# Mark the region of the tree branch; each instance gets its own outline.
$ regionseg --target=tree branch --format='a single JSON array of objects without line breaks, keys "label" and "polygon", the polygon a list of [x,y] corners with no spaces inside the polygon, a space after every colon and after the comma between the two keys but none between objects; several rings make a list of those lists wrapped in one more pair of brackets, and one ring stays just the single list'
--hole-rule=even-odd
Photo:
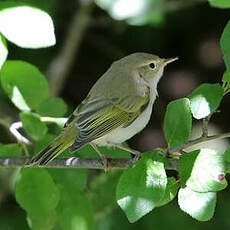
[{"label": "tree branch", "polygon": [[213,140],[226,138],[230,137],[230,132],[228,132],[228,133],[216,135],[210,136],[202,136],[199,138],[192,140],[189,141],[179,146],[172,148],[168,149],[168,152],[171,153],[175,153],[179,152],[179,153],[183,151],[183,150],[187,148],[195,145],[198,144],[209,141]]},{"label": "tree branch", "polygon": [[[76,168],[99,169],[104,169],[103,161],[98,158],[82,158],[73,157],[69,158],[56,158],[46,165],[39,166],[37,165],[29,166],[32,168],[37,168],[41,167],[46,168]],[[194,145],[208,141],[230,137],[230,132],[228,133],[222,134],[204,137],[204,136],[187,142],[177,147],[171,148],[166,151],[171,154],[176,153],[181,153],[185,149]],[[27,163],[31,159],[28,157],[0,157],[0,168],[10,168],[25,167]],[[107,161],[108,164],[107,167],[108,170],[115,169],[124,169],[128,167],[133,163],[133,159],[127,158],[108,158]],[[165,169],[177,170],[178,166],[178,160],[169,158],[170,165]]]},{"label": "tree branch", "polygon": [[[42,166],[34,165],[28,167],[32,168],[77,168],[98,169],[104,169],[103,161],[99,158],[82,158],[72,157],[70,158],[56,158],[50,162],[46,165],[40,165]],[[0,168],[11,168],[26,167],[27,161],[28,163],[31,158],[27,157],[0,157]],[[107,163],[108,167],[107,168],[108,170],[115,169],[123,169],[128,168],[132,163],[133,165],[133,159],[129,158],[107,158]],[[166,168],[172,170],[177,170],[177,160],[173,159],[170,159],[170,165]]]},{"label": "tree branch", "polygon": [[58,96],[65,84],[66,76],[67,76],[73,64],[74,58],[80,46],[83,37],[88,26],[90,22],[93,5],[93,1],[87,1],[83,2],[80,2],[80,8],[73,17],[73,19],[68,31],[62,48],[59,54],[51,63],[49,69],[48,67],[47,75],[49,79],[49,84],[52,97],[53,96]]},{"label": "tree branch", "polygon": [[[35,168],[41,167],[56,168],[77,168],[100,169],[104,169],[103,161],[98,158],[80,158],[72,157],[70,158],[56,158],[46,165],[42,166],[34,165],[28,167]],[[189,147],[205,142],[213,140],[226,138],[230,137],[230,132],[223,134],[208,136],[208,131],[207,127],[210,117],[203,121],[203,132],[202,136],[196,139],[188,141],[185,143],[179,146],[167,149],[164,150],[171,155],[175,155],[175,153],[181,153]],[[26,167],[27,162],[31,159],[28,157],[0,157],[0,168],[9,168]],[[133,163],[133,159],[128,158],[107,158],[107,170],[114,169],[124,169],[128,167]],[[28,140],[19,133],[18,129],[23,127],[22,122],[14,122],[10,127],[11,131],[20,143],[21,142],[28,144]],[[166,169],[177,170],[178,166],[178,160],[176,159],[168,158],[170,164]],[[41,117],[40,119],[44,122],[55,122],[55,119],[48,117]],[[59,119],[65,119],[64,117]]]}]

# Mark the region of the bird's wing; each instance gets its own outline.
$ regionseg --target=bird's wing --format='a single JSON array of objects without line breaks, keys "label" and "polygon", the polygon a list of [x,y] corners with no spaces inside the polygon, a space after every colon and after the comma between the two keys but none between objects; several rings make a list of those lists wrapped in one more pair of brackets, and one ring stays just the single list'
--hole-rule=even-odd
[{"label": "bird's wing", "polygon": [[149,101],[149,93],[143,97],[135,95],[131,95],[120,98],[116,98],[116,97],[108,99],[95,96],[88,96],[77,108],[74,112],[72,116],[67,123],[68,126],[73,121],[78,128],[78,135],[75,142],[71,147],[71,151],[74,151],[84,145],[104,135],[121,126],[126,127],[134,121],[138,116],[146,107]]}]

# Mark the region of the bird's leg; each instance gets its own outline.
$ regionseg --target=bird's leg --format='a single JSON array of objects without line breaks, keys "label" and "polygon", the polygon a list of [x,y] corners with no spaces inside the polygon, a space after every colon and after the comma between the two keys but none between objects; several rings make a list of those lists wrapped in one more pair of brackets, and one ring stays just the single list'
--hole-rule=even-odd
[{"label": "bird's leg", "polygon": [[98,148],[97,148],[96,144],[92,143],[89,143],[92,147],[97,153],[99,155],[102,160],[104,167],[105,172],[108,171],[108,162],[106,156],[102,154]]},{"label": "bird's leg", "polygon": [[140,152],[136,150],[130,148],[117,143],[114,143],[110,142],[107,144],[109,144],[116,147],[129,152],[130,154],[131,152],[131,156],[133,160],[133,163],[140,159]]}]

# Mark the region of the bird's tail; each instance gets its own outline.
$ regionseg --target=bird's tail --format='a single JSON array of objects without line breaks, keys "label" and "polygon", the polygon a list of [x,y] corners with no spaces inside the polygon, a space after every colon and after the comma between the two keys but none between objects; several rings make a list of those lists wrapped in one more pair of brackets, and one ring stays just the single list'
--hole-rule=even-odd
[{"label": "bird's tail", "polygon": [[44,149],[31,159],[27,166],[34,165],[45,165],[56,157],[66,149],[71,146],[74,142],[76,138],[77,134],[77,127],[70,126],[70,127],[67,126],[60,135],[56,138]]}]

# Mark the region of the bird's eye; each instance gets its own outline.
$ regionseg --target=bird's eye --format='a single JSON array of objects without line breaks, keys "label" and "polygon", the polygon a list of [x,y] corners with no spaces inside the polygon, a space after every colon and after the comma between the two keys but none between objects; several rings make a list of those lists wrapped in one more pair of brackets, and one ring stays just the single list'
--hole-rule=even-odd
[{"label": "bird's eye", "polygon": [[149,66],[150,69],[153,69],[157,66],[153,63],[150,63]]}]

